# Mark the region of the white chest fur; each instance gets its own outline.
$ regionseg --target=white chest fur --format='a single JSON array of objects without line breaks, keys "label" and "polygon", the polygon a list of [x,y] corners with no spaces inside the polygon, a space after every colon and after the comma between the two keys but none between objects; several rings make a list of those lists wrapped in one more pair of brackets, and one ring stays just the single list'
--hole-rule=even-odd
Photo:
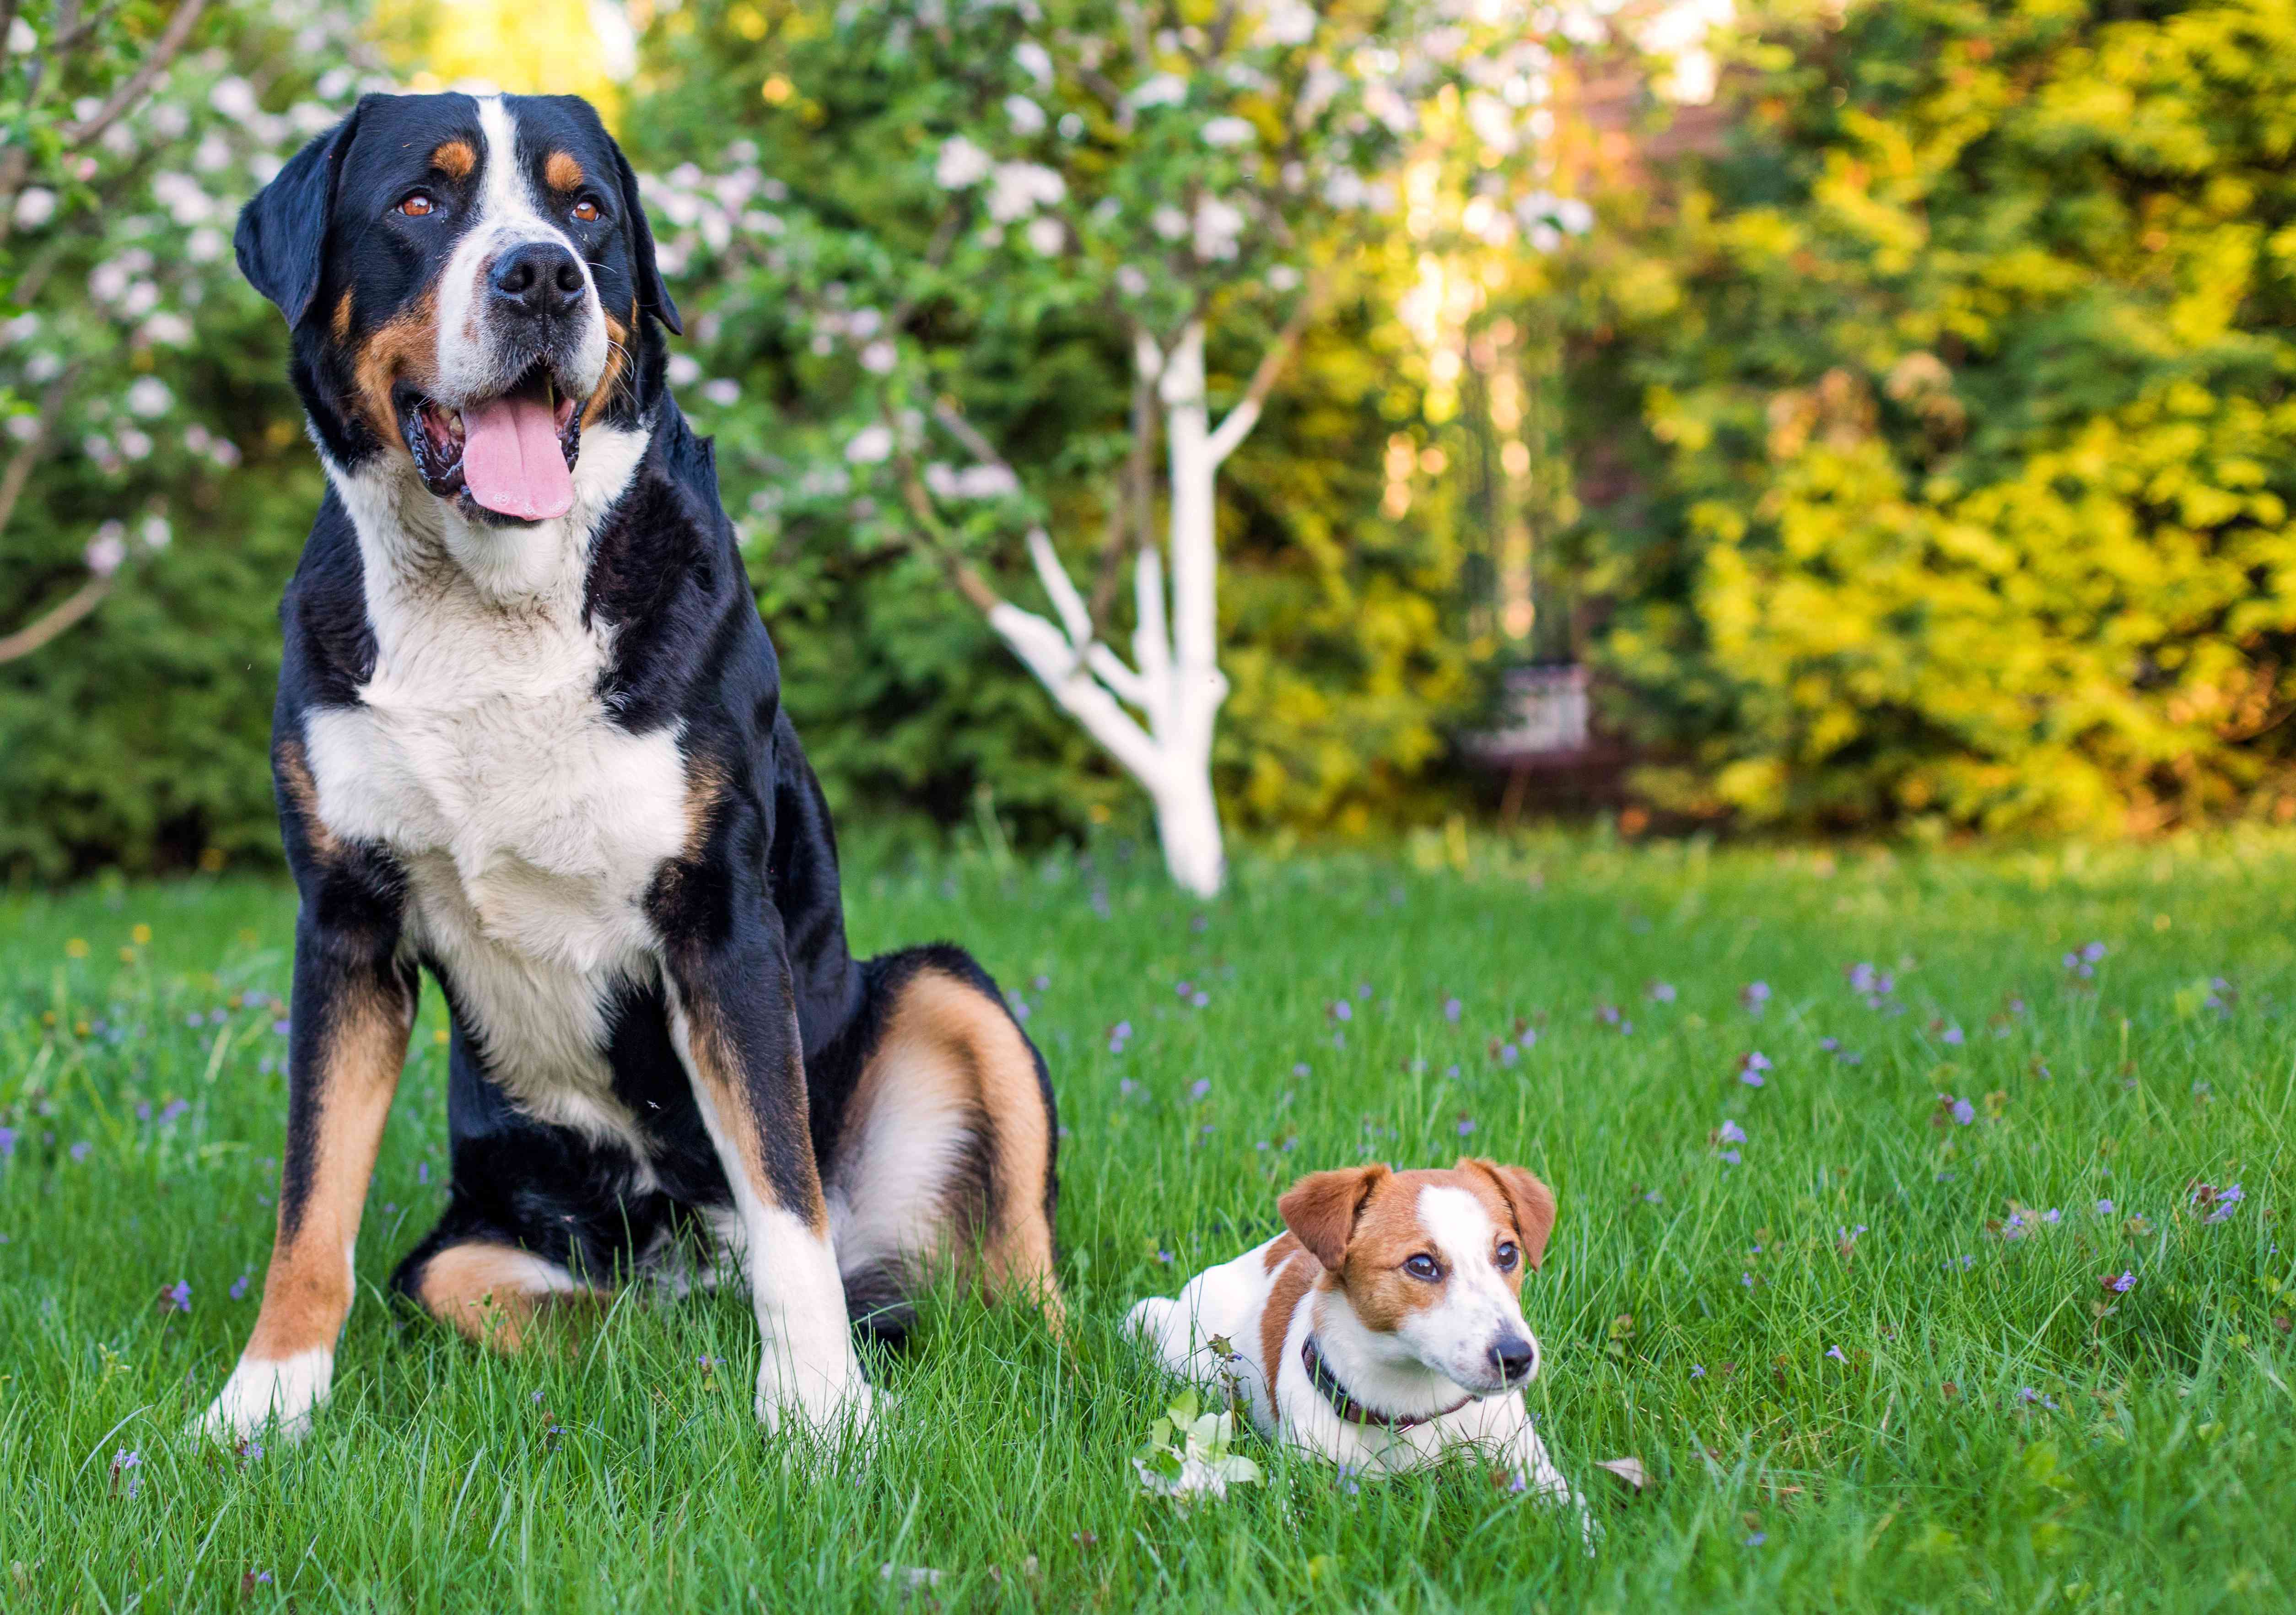
[{"label": "white chest fur", "polygon": [[612,627],[580,617],[591,527],[580,503],[567,520],[525,529],[414,533],[397,522],[398,490],[363,487],[350,502],[360,536],[376,661],[356,707],[316,709],[307,717],[305,740],[321,818],[336,835],[383,843],[409,873],[408,938],[448,976],[464,1021],[504,1088],[534,1114],[595,1134],[628,1135],[629,1119],[611,1094],[606,1012],[618,986],[652,978],[658,954],[642,901],[658,870],[685,841],[684,765],[673,731],[632,734],[610,721],[597,692],[611,648]]}]

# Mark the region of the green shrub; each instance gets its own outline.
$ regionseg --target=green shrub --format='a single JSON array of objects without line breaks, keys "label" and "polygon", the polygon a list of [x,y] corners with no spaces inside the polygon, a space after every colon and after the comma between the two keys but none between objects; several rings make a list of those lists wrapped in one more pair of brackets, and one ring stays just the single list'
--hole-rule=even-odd
[{"label": "green shrub", "polygon": [[2296,318],[2296,12],[2264,0],[2134,7],[2045,0],[1906,0],[1769,13],[1728,86],[1734,126],[1724,156],[1680,160],[1586,250],[1571,381],[1583,457],[1603,499],[1582,536],[1613,606],[1599,653],[1623,692],[1615,717],[1657,754],[1639,782],[1664,807],[1755,821],[1864,823],[1915,815],[1946,825],[2146,828],[2215,813],[2292,809],[2290,627],[2296,625],[2296,406],[2288,396]]}]

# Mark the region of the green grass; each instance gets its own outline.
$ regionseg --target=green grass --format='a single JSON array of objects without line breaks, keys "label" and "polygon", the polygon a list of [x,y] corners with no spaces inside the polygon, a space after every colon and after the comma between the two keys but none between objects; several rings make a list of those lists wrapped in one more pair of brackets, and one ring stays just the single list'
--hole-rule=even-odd
[{"label": "green grass", "polygon": [[[1025,1318],[944,1299],[886,1381],[899,1398],[866,1460],[764,1442],[750,1417],[754,1331],[738,1297],[622,1307],[578,1353],[497,1360],[392,1311],[377,1287],[441,1203],[444,1061],[432,993],[375,1181],[334,1399],[308,1442],[241,1461],[181,1433],[227,1372],[256,1309],[229,1290],[265,1261],[284,1103],[269,998],[287,983],[292,897],[254,882],[98,890],[0,903],[0,1119],[17,1132],[0,1181],[0,1608],[24,1609],[818,1610],[900,1604],[881,1566],[937,1568],[939,1607],[1668,1610],[2277,1610],[2296,1597],[2296,1363],[2289,1335],[2291,1120],[2296,1113],[2296,840],[2162,849],[1904,857],[1526,842],[1457,873],[1339,859],[1246,865],[1226,899],[1200,911],[1137,866],[964,865],[848,881],[857,946],[959,937],[1029,1003],[1066,1124],[1060,1230],[1075,1340],[1065,1355]],[[1252,1442],[1268,1483],[1187,1511],[1137,1494],[1128,1461],[1171,1390],[1115,1332],[1125,1306],[1262,1237],[1292,1174],[1365,1159],[1447,1164],[1471,1120],[1472,1151],[1528,1163],[1558,1188],[1562,1220],[1525,1302],[1549,1364],[1532,1397],[1557,1458],[1595,1496],[1607,1535],[1591,1559],[1565,1523],[1499,1490],[1476,1464],[1358,1488]],[[2192,1183],[2241,1183],[2247,1198],[2215,1224],[2193,1205]],[[1844,980],[1860,959],[1896,975],[1879,1011]],[[1591,1466],[1632,1454],[1652,1475],[1636,1498]],[[2084,980],[2059,961],[2094,939],[2110,949]],[[2012,1203],[2062,1215],[2006,1239]],[[1538,1037],[1512,1065],[1491,1052],[1521,1023]],[[1755,1048],[1775,1065],[1759,1090],[1735,1076]],[[1747,1135],[1733,1166],[1712,1136],[1727,1118]],[[1967,1126],[1939,1113],[1940,1094],[1972,1102]]]}]

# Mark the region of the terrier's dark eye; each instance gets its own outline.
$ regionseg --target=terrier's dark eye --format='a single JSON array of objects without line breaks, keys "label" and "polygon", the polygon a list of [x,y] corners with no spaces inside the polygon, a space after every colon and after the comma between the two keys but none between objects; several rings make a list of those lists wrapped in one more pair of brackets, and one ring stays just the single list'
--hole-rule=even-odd
[{"label": "terrier's dark eye", "polygon": [[397,206],[397,210],[406,217],[418,217],[428,216],[435,210],[436,203],[427,193],[416,192],[404,198]]},{"label": "terrier's dark eye", "polygon": [[599,205],[593,200],[586,198],[575,204],[571,210],[573,218],[584,222],[594,222],[600,216]]},{"label": "terrier's dark eye", "polygon": [[1430,1282],[1439,1280],[1442,1275],[1441,1267],[1432,1257],[1423,1254],[1415,1254],[1406,1259],[1403,1265],[1405,1270],[1414,1277]]},{"label": "terrier's dark eye", "polygon": [[1502,1242],[1496,1250],[1494,1258],[1496,1266],[1503,1271],[1511,1271],[1516,1265],[1519,1258],[1518,1248],[1512,1242]]}]

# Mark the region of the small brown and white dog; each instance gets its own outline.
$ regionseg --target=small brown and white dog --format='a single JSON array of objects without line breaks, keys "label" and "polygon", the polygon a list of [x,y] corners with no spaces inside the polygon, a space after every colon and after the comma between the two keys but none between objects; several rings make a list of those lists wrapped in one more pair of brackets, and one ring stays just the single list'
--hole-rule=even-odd
[{"label": "small brown and white dog", "polygon": [[1278,1202],[1287,1232],[1193,1279],[1177,1298],[1144,1299],[1130,1310],[1127,1327],[1153,1348],[1168,1369],[1193,1380],[1233,1381],[1262,1433],[1365,1474],[1394,1473],[1432,1462],[1464,1444],[1495,1448],[1528,1490],[1546,1502],[1585,1504],[1549,1458],[1526,1408],[1522,1390],[1539,1372],[1541,1349],[1523,1321],[1519,1297],[1525,1268],[1539,1267],[1557,1214],[1553,1191],[1524,1168],[1463,1157],[1453,1169],[1394,1171],[1382,1163],[1305,1176]]}]

